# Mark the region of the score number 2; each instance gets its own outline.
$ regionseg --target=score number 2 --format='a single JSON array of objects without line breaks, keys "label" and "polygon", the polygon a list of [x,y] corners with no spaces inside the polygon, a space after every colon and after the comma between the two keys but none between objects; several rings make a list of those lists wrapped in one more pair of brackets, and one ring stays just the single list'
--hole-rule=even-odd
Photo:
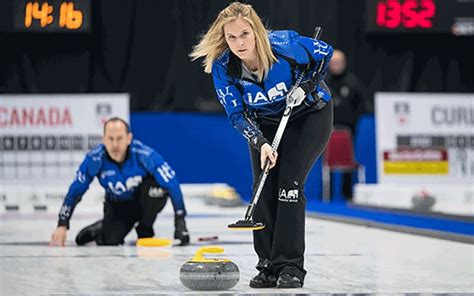
[{"label": "score number 2", "polygon": [[435,16],[436,8],[435,3],[431,0],[387,0],[378,2],[376,13],[376,24],[380,27],[393,28],[402,27],[407,29],[420,27],[421,28],[432,28],[433,24],[431,19]]}]

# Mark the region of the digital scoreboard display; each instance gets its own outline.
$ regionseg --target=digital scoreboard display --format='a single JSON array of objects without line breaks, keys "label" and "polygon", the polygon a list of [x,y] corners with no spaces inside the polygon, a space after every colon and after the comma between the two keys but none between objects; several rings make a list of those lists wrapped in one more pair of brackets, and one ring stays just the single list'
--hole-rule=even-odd
[{"label": "digital scoreboard display", "polygon": [[468,35],[474,35],[474,0],[366,0],[367,18],[367,33],[447,33],[459,36]]},{"label": "digital scoreboard display", "polygon": [[17,32],[90,32],[90,0],[46,0],[42,1],[34,0],[17,0],[12,2],[12,31]]}]

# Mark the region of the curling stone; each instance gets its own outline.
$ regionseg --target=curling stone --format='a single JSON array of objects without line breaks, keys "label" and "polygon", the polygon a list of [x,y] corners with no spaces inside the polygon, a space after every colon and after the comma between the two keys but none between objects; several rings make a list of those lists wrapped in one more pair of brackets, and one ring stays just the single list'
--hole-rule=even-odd
[{"label": "curling stone", "polygon": [[412,205],[414,210],[425,211],[431,211],[436,202],[436,198],[427,191],[426,190],[422,190],[416,194],[412,197]]},{"label": "curling stone", "polygon": [[233,287],[239,282],[239,269],[237,265],[230,260],[225,258],[204,258],[203,253],[223,253],[224,249],[218,246],[207,246],[205,247],[201,247],[195,254],[194,258],[186,262],[181,266],[179,275],[181,283],[188,288],[193,290],[208,291],[225,290]]}]

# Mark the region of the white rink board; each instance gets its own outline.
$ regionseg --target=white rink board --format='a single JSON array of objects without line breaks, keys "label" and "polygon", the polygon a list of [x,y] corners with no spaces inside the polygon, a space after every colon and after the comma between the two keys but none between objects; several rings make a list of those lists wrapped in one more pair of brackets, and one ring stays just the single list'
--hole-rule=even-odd
[{"label": "white rink board", "polygon": [[129,94],[46,94],[22,95],[0,94],[0,184],[24,184],[26,179],[28,184],[41,184],[55,182],[59,183],[72,180],[79,165],[83,160],[85,153],[101,142],[103,133],[103,124],[109,117],[120,117],[129,122]]},{"label": "white rink board", "polygon": [[[69,183],[61,184],[37,185],[0,185],[0,213],[5,213],[11,211],[15,211],[21,214],[28,214],[36,212],[46,212],[55,214],[59,212],[61,206],[68,189]],[[224,183],[211,183],[207,184],[180,184],[183,195],[186,199],[191,198],[205,200],[211,198],[217,203],[233,205],[238,205],[241,200],[239,195],[234,188]],[[95,212],[100,209],[104,199],[105,190],[100,185],[97,181],[93,181],[76,208],[82,212]]]},{"label": "white rink board", "polygon": [[363,205],[392,208],[405,209],[413,209],[414,205],[413,201],[413,197],[423,191],[428,193],[435,198],[435,202],[430,211],[448,214],[453,214],[470,216],[474,216],[474,184],[452,184],[448,185],[438,184],[402,184],[357,184],[354,189],[354,195],[353,202],[359,205]]},{"label": "white rink board", "polygon": [[[384,184],[422,184],[426,183],[443,184],[474,184],[474,94],[400,93],[376,93],[375,97],[376,109],[376,130],[378,182]],[[428,154],[427,150],[442,151],[448,155],[445,160],[434,161],[435,166],[446,165],[447,160],[448,166],[444,172],[417,172],[406,170],[402,173],[395,173],[384,170],[388,162],[383,153],[393,153],[400,149],[420,151],[418,157]],[[407,163],[417,161],[415,157]],[[398,163],[404,166],[404,162]]]}]

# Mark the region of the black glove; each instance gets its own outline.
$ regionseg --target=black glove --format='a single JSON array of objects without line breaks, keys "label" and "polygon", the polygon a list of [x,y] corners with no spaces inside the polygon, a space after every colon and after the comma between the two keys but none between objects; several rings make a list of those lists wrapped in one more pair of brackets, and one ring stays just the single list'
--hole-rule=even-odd
[{"label": "black glove", "polygon": [[175,226],[174,239],[176,239],[180,241],[179,245],[182,246],[188,245],[190,241],[190,238],[189,233],[187,229],[185,220],[184,215],[176,215],[175,218]]},{"label": "black glove", "polygon": [[319,84],[323,77],[322,76],[322,75],[317,72],[314,72],[309,79],[306,80],[301,83],[300,86],[304,91],[306,95],[313,92]]},{"label": "black glove", "polygon": [[[330,91],[323,79],[325,76],[317,72],[314,72],[309,79],[305,80],[300,84],[300,88],[304,90],[305,95],[306,99],[305,98],[304,103],[309,107],[313,107],[318,110],[322,109],[326,106],[329,99],[331,95]],[[318,86],[324,91],[317,91]]]}]

